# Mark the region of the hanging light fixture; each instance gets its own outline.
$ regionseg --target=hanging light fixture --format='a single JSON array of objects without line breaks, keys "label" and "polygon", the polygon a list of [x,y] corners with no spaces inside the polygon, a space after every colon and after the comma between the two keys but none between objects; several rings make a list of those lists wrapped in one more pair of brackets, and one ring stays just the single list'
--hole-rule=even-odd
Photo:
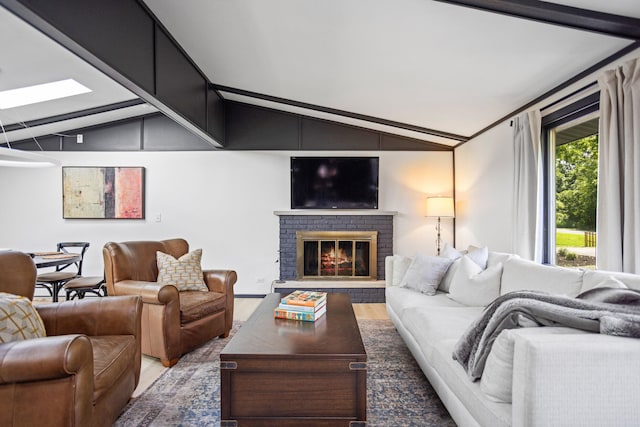
[{"label": "hanging light fixture", "polygon": [[35,168],[40,167],[49,167],[60,166],[61,163],[57,160],[35,153],[10,148],[0,147],[0,167],[31,167]]},{"label": "hanging light fixture", "polygon": [[[0,128],[4,137],[5,141],[7,147],[0,147],[0,167],[30,167],[32,168],[60,166],[60,161],[39,154],[12,148],[1,120],[0,121]],[[42,152],[42,147],[34,137],[34,140]]]}]

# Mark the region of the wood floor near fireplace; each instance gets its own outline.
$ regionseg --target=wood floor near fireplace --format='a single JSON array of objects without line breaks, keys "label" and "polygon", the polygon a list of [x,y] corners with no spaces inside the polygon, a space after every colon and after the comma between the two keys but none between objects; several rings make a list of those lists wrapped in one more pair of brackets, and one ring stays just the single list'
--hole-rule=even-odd
[{"label": "wood floor near fireplace", "polygon": [[290,280],[285,281],[274,281],[271,288],[272,292],[287,294],[297,290],[309,290],[329,292],[348,293],[352,303],[385,303],[385,280],[357,281],[338,281],[334,280],[328,281],[321,281],[317,280],[311,281],[306,280],[302,281]]}]

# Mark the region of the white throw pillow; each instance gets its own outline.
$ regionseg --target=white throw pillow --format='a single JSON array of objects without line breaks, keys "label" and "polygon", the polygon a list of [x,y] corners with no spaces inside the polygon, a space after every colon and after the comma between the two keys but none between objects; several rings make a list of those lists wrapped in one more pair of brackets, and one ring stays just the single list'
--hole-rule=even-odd
[{"label": "white throw pillow", "polygon": [[399,255],[394,255],[393,260],[393,265],[392,286],[400,286],[401,283],[412,261],[412,258]]},{"label": "white throw pillow", "polygon": [[157,282],[163,285],[173,285],[180,291],[207,291],[208,289],[203,280],[203,273],[201,267],[201,263],[202,249],[198,249],[184,255],[177,259],[170,255],[162,252],[157,251],[157,255],[158,277]]},{"label": "white throw pillow", "polygon": [[454,260],[461,258],[464,254],[464,252],[459,251],[448,243],[446,241],[440,255],[440,256]]},{"label": "white throw pillow", "polygon": [[452,299],[462,304],[470,306],[486,306],[499,296],[502,271],[503,267],[501,263],[494,265],[483,270],[466,254],[461,260],[460,264],[452,280],[448,296]]},{"label": "white throw pillow", "polygon": [[436,290],[452,262],[450,259],[441,257],[429,256],[422,254],[417,254],[413,259],[406,273],[401,282],[400,286],[418,291],[427,295],[435,295]]},{"label": "white throw pillow", "polygon": [[473,261],[484,270],[487,266],[489,252],[488,247],[477,247],[470,245],[467,250],[467,254],[471,259]]},{"label": "white throw pillow", "polygon": [[438,289],[445,292],[449,292],[452,279],[459,266],[461,257],[466,254],[466,251],[459,251],[448,243],[446,241],[440,255],[440,256],[446,258],[450,259],[455,261],[449,266],[447,272],[439,284]]},{"label": "white throw pillow", "polygon": [[438,290],[445,292],[450,292],[451,283],[455,275],[459,268],[462,258],[461,257],[452,262],[445,275],[438,286]]}]

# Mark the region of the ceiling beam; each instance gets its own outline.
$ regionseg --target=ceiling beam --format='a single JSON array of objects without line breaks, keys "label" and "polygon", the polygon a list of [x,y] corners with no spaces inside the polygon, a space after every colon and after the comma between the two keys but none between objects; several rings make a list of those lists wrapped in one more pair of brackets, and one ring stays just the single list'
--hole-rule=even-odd
[{"label": "ceiling beam", "polygon": [[213,88],[220,92],[225,92],[268,101],[331,114],[397,128],[444,138],[461,142],[466,142],[469,137],[414,125],[385,119],[322,106],[264,94],[226,86],[213,84]]},{"label": "ceiling beam", "polygon": [[146,103],[138,98],[133,100],[125,101],[106,105],[72,112],[57,115],[8,125],[4,126],[4,131],[9,132],[46,125],[62,121],[70,120],[88,116],[118,110],[144,104]]},{"label": "ceiling beam", "polygon": [[640,40],[640,19],[579,8],[536,0],[435,0],[440,2],[482,10],[560,26],[567,27],[633,40]]}]

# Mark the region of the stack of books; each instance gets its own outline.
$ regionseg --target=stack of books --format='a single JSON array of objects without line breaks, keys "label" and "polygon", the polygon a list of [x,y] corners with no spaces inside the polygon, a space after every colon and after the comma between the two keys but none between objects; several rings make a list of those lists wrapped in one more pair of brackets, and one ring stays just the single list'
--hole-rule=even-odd
[{"label": "stack of books", "polygon": [[306,321],[309,322],[314,322],[324,315],[326,311],[327,292],[305,291],[297,290],[281,299],[279,306],[274,309],[274,314],[275,318]]}]

